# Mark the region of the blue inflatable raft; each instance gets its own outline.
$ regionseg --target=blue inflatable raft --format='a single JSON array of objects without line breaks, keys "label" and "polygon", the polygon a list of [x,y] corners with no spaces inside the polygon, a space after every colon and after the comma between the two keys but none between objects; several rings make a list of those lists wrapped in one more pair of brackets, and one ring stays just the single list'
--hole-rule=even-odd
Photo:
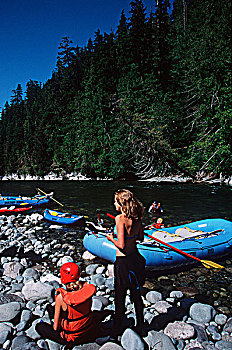
[{"label": "blue inflatable raft", "polygon": [[23,206],[21,205],[25,206],[27,205],[30,206],[38,206],[42,205],[47,204],[51,201],[52,197],[52,193],[51,195],[45,195],[47,196],[41,195],[37,195],[32,197],[20,196],[0,196],[0,207]]},{"label": "blue inflatable raft", "polygon": [[[232,222],[219,218],[217,219],[210,219],[202,220],[183,225],[161,229],[155,229],[151,227],[145,230],[145,235],[152,236],[174,247],[199,259],[215,260],[232,253]],[[137,246],[139,251],[146,260],[146,268],[154,270],[167,270],[171,268],[178,268],[187,265],[197,263],[195,259],[186,256],[150,238],[145,238],[144,242],[138,243]],[[116,257],[116,249],[113,243],[107,240],[106,233],[90,232],[85,235],[83,242],[85,248],[91,253],[110,262],[114,262]]]},{"label": "blue inflatable raft", "polygon": [[73,215],[69,213],[58,212],[58,211],[53,210],[45,209],[44,214],[44,219],[50,222],[51,223],[53,223],[61,225],[72,225],[85,226],[85,220],[84,216]]}]

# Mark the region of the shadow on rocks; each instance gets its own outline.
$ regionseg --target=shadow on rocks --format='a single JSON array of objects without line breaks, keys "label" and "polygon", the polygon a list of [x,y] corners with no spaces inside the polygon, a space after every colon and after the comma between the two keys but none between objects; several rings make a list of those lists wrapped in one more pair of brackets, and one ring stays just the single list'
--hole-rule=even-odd
[{"label": "shadow on rocks", "polygon": [[24,252],[24,248],[22,247],[21,246],[18,253],[18,257],[21,259],[24,258],[28,258],[34,265],[34,263],[38,263],[42,262],[43,258],[42,260],[42,256],[39,252],[39,254],[36,253],[32,250],[30,250],[26,252]]},{"label": "shadow on rocks", "polygon": [[0,258],[3,257],[12,257],[12,258],[17,256],[21,259],[24,258],[28,258],[33,264],[42,262],[42,255],[36,253],[32,250],[25,252],[23,247],[20,247],[19,251],[17,251],[17,247],[16,246],[12,246],[3,250],[0,254]]},{"label": "shadow on rocks", "polygon": [[181,301],[181,305],[179,307],[175,306],[169,309],[167,313],[158,315],[159,316],[154,317],[151,323],[150,324],[146,324],[145,329],[147,333],[151,330],[159,331],[165,328],[170,322],[183,320],[183,317],[188,315],[188,312],[191,306],[192,305],[198,301],[193,299],[187,298],[186,298]]}]

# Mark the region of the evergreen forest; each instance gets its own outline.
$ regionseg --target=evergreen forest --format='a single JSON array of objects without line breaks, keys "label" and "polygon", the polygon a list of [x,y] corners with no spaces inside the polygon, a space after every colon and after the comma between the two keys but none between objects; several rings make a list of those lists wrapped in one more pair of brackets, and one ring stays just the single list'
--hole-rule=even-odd
[{"label": "evergreen forest", "polygon": [[68,35],[62,38],[58,49],[57,62],[50,79],[43,84],[37,81],[29,80],[24,93],[20,83],[12,93],[11,100],[5,103],[0,122],[0,174],[26,174],[42,176],[51,172],[77,172],[93,178],[145,178],[178,174],[189,177],[195,180],[207,176],[232,175],[232,158],[231,87],[231,0],[174,0],[171,12],[169,0],[155,1],[154,11],[148,13],[142,0],[131,0],[129,16],[122,10],[117,28],[109,33],[102,33],[98,29],[88,41],[85,47],[74,46]]}]

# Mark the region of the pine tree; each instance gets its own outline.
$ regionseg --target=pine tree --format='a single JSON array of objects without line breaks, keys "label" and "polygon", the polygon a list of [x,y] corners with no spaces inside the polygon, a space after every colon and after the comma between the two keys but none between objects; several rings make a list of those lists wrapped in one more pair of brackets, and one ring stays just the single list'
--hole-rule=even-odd
[{"label": "pine tree", "polygon": [[131,16],[129,22],[130,33],[131,49],[132,53],[133,61],[138,67],[139,72],[143,76],[146,59],[147,46],[146,45],[146,21],[147,23],[146,16],[146,10],[144,7],[142,0],[134,0],[130,2],[131,9],[130,12]]},{"label": "pine tree", "polygon": [[132,62],[131,48],[132,46],[130,41],[129,32],[129,24],[127,23],[127,19],[123,10],[121,13],[119,24],[117,28],[115,38],[116,36],[116,51],[117,69],[119,73],[119,77],[127,73]]},{"label": "pine tree", "polygon": [[16,104],[20,104],[18,103],[22,102],[23,97],[23,93],[21,84],[18,84],[16,90],[12,90],[13,95],[11,97],[11,101],[10,101],[12,105]]}]

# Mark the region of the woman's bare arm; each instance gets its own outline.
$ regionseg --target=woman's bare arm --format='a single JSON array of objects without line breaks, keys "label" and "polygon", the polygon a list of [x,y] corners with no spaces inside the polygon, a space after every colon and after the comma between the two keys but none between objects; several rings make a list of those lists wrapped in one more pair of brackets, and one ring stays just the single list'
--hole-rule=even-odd
[{"label": "woman's bare arm", "polygon": [[120,249],[124,249],[125,247],[124,229],[124,222],[123,215],[117,215],[115,219],[117,231],[117,240],[114,239],[112,233],[107,234],[107,239],[111,241],[116,247]]},{"label": "woman's bare arm", "polygon": [[62,295],[60,294],[58,294],[57,298],[56,296],[55,307],[54,321],[53,328],[54,330],[58,330],[59,328],[59,323],[61,310],[61,306],[63,302]]}]

